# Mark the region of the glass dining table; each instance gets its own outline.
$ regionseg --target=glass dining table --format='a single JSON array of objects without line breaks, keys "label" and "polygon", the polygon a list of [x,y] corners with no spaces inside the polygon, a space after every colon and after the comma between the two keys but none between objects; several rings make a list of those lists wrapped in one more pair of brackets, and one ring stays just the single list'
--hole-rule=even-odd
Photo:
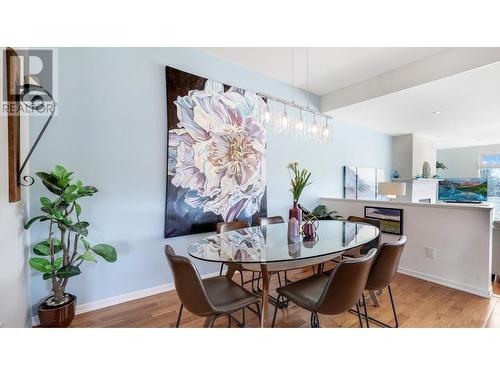
[{"label": "glass dining table", "polygon": [[270,274],[274,272],[285,271],[319,264],[337,257],[347,250],[358,248],[375,239],[379,235],[379,231],[376,227],[366,224],[354,223],[343,221],[320,221],[314,238],[305,239],[301,236],[295,237],[288,236],[288,223],[253,227],[212,235],[192,244],[188,248],[189,255],[203,261],[221,263],[228,265],[227,277],[231,279],[238,268],[261,273],[262,279],[262,293],[261,327],[267,327],[269,316],[269,288]]}]

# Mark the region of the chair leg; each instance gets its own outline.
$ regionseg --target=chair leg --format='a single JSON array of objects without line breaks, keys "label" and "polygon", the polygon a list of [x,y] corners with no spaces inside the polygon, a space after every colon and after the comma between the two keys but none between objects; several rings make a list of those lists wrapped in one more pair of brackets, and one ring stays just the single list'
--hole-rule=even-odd
[{"label": "chair leg", "polygon": [[362,299],[364,308],[365,318],[366,323],[368,328],[370,327],[369,325],[369,321],[367,309],[367,305],[366,300],[363,292],[362,294]]},{"label": "chair leg", "polygon": [[314,328],[321,328],[319,318],[316,312],[311,312],[311,327]]},{"label": "chair leg", "polygon": [[359,304],[357,301],[356,305],[356,309],[359,322],[360,328],[364,328],[362,321],[360,312],[359,308]]},{"label": "chair leg", "polygon": [[[399,324],[395,307],[394,299],[392,293],[392,291],[390,285],[386,288],[388,288],[390,300],[395,322],[395,326],[391,326],[383,322],[372,317],[369,317],[367,313],[365,314],[365,318],[370,321],[376,324],[386,328],[398,328]],[[360,318],[359,309],[357,305],[358,312],[352,309],[348,311],[352,313],[355,314]]]},{"label": "chair leg", "polygon": [[285,285],[288,285],[290,283],[292,282],[288,279],[287,272],[288,271],[284,271],[285,281]]},{"label": "chair leg", "polygon": [[392,286],[388,285],[388,289],[391,303],[394,316],[395,322],[396,323],[395,328],[397,328],[399,327],[399,323],[397,317],[397,315],[393,298],[392,294],[391,287]]},{"label": "chair leg", "polygon": [[215,315],[211,316],[208,316],[205,320],[204,327],[207,328],[213,328],[214,324],[214,322],[221,316],[219,315]]},{"label": "chair leg", "polygon": [[210,328],[213,328],[214,326],[215,321],[219,318],[219,315],[216,315],[211,319]]},{"label": "chair leg", "polygon": [[[241,270],[239,271],[240,275],[241,286],[244,287],[244,282],[243,273]],[[245,308],[243,308],[242,311],[242,318],[243,322],[242,323],[244,327],[245,324]]]},{"label": "chair leg", "polygon": [[180,307],[177,320],[176,323],[176,328],[178,328],[179,327],[182,314],[183,310],[183,304],[181,304]]},{"label": "chair leg", "polygon": [[281,295],[278,295],[277,300],[277,301],[274,312],[273,317],[272,323],[271,327],[274,328],[275,326],[275,322],[277,314],[277,312]]}]

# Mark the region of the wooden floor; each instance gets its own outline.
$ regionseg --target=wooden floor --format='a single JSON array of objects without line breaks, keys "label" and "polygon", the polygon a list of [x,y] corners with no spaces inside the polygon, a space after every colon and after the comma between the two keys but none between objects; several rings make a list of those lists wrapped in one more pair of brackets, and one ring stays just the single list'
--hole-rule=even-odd
[{"label": "wooden floor", "polygon": [[[500,327],[500,296],[489,299],[483,298],[397,273],[392,285],[400,327]],[[179,301],[175,291],[171,291],[98,310],[76,316],[70,327],[174,327],[179,307]],[[310,327],[310,314],[291,303],[288,308],[278,312],[277,327]],[[358,327],[358,318],[348,312],[337,316],[328,316],[320,315],[321,327]],[[380,297],[380,307],[369,306],[369,314],[377,319],[394,324],[390,303],[386,290]],[[202,327],[204,319],[195,316],[184,310],[180,327]],[[246,310],[247,327],[258,327],[258,318],[251,312]],[[308,272],[296,271],[288,275],[291,280],[306,277]],[[227,319],[221,318],[214,326],[227,327]],[[500,283],[493,289],[500,292]],[[241,320],[241,311],[234,315]],[[273,287],[278,282],[273,276]],[[271,316],[275,308],[271,308]]]}]

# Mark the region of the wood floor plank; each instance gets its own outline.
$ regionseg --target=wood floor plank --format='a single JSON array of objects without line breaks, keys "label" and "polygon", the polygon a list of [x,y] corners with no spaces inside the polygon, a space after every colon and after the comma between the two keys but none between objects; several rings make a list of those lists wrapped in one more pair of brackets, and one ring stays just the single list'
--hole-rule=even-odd
[{"label": "wood floor plank", "polygon": [[[400,327],[500,327],[500,304],[497,296],[490,299],[483,298],[401,274],[397,274],[392,285]],[[70,327],[174,327],[179,309],[180,303],[174,290],[90,312],[76,316]],[[287,309],[278,310],[276,327],[309,327],[310,317],[308,312],[291,303]],[[359,326],[357,317],[349,312],[335,316],[320,316],[321,326],[334,328],[339,327],[350,328]],[[390,324],[395,324],[387,291],[379,297],[381,306],[377,308],[369,303],[369,314],[375,318]],[[198,317],[184,310],[180,327],[203,327],[204,318]],[[248,310],[245,312],[247,327],[259,327],[258,317]],[[309,269],[289,272],[289,278],[293,280],[305,277],[311,273]],[[227,327],[227,318],[221,318],[215,322],[215,327]],[[277,279],[273,278],[272,289],[277,287]],[[274,311],[273,305],[270,311],[270,322]],[[242,316],[239,311],[235,316],[241,320]],[[377,327],[372,323],[370,327]]]}]

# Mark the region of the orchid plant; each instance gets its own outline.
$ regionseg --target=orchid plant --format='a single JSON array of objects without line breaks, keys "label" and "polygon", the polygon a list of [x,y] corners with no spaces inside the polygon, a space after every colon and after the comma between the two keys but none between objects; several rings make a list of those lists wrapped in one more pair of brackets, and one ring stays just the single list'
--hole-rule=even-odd
[{"label": "orchid plant", "polygon": [[298,161],[294,161],[287,165],[288,170],[289,169],[291,180],[291,188],[290,190],[293,196],[294,203],[297,203],[305,187],[313,183],[309,181],[311,174],[307,169],[300,170],[298,167]]},{"label": "orchid plant", "polygon": [[50,305],[57,306],[65,303],[67,299],[65,291],[69,278],[81,274],[80,266],[85,262],[97,262],[94,255],[98,255],[108,262],[114,262],[118,259],[115,248],[106,244],[91,245],[87,239],[89,222],[81,220],[82,208],[78,202],[80,198],[92,196],[98,191],[95,187],[83,185],[82,181],[72,182],[73,172],[69,172],[63,167],[58,165],[51,173],[40,172],[36,173],[46,188],[57,197],[53,198],[40,197],[41,210],[44,214],[32,218],[24,225],[25,229],[29,229],[32,224],[38,221],[43,222],[48,222],[48,238],[36,244],[32,250],[37,257],[32,257],[29,261],[29,265],[34,269],[42,273],[44,280],[51,280],[53,296],[46,302]]}]

